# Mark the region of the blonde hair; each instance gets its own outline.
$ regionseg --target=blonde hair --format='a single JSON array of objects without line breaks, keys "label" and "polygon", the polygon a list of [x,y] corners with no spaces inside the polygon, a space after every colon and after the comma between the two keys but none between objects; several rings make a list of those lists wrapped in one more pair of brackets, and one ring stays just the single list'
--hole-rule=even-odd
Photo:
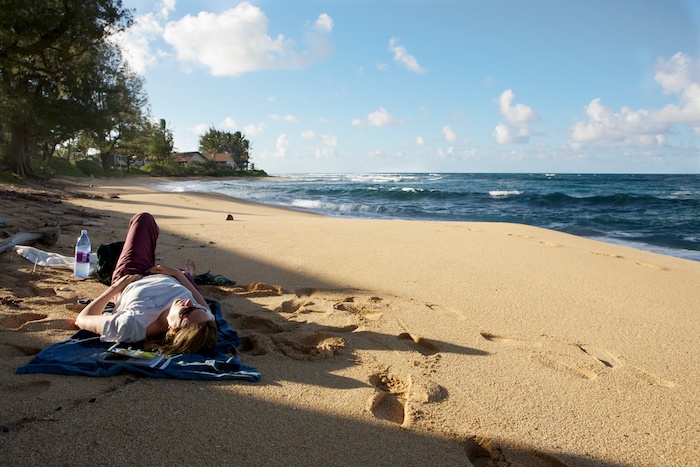
[{"label": "blonde hair", "polygon": [[214,349],[217,343],[217,337],[218,329],[214,319],[203,323],[192,323],[185,327],[178,326],[170,328],[166,333],[161,344],[150,345],[153,349],[165,354],[194,353],[205,353]]}]

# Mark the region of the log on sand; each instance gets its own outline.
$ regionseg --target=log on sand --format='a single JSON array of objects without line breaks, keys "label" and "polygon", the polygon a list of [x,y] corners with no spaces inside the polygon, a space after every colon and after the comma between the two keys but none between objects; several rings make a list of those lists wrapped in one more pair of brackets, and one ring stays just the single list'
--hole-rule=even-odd
[{"label": "log on sand", "polygon": [[42,232],[20,232],[0,242],[0,254],[12,248],[16,245],[31,244],[39,240],[42,244],[49,245],[53,245],[57,242],[60,235],[60,226],[57,226],[50,230]]}]

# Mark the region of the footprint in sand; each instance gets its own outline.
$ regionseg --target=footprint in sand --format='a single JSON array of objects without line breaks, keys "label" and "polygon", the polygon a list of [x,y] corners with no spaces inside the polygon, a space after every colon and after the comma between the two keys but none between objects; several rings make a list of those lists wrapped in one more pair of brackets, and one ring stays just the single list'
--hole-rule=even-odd
[{"label": "footprint in sand", "polygon": [[353,303],[353,298],[349,297],[343,301],[336,304],[332,307],[336,310],[349,312],[350,313],[357,317],[362,324],[370,324],[377,321],[383,317],[383,313],[379,311],[366,308],[361,305]]},{"label": "footprint in sand", "polygon": [[464,313],[453,308],[445,307],[436,304],[432,304],[426,303],[425,306],[431,310],[436,311],[448,312],[456,316],[457,319],[461,321],[466,321],[467,317]]},{"label": "footprint in sand", "polygon": [[541,348],[542,344],[541,343],[523,339],[504,336],[485,331],[481,331],[480,334],[483,338],[489,341],[510,346],[514,347],[527,348]]},{"label": "footprint in sand", "polygon": [[284,301],[275,311],[282,313],[294,314],[315,313],[326,313],[326,310],[316,307],[316,302],[308,298],[301,298]]},{"label": "footprint in sand", "polygon": [[344,339],[331,333],[322,332],[318,332],[297,339],[280,336],[270,336],[278,350],[288,357],[297,360],[302,360],[307,361],[325,359],[337,355],[342,354],[347,344]]},{"label": "footprint in sand", "polygon": [[403,332],[398,335],[398,339],[408,341],[415,345],[416,349],[425,356],[430,356],[435,354],[439,352],[440,348],[435,344],[427,339],[423,338],[407,332]]},{"label": "footprint in sand", "polygon": [[398,425],[403,425],[406,420],[406,404],[409,385],[401,379],[384,372],[369,376],[369,381],[375,388],[375,392],[369,402],[369,410],[376,418],[388,421]]},{"label": "footprint in sand", "polygon": [[257,331],[268,334],[274,334],[292,330],[298,328],[300,324],[288,322],[280,325],[271,319],[258,316],[241,316],[236,318],[236,325],[238,329]]},{"label": "footprint in sand", "polygon": [[580,350],[594,358],[605,365],[607,367],[613,369],[619,368],[623,366],[623,363],[616,357],[609,352],[609,351],[584,344],[577,345],[580,349]]},{"label": "footprint in sand", "polygon": [[473,436],[468,438],[464,442],[464,447],[468,460],[468,465],[475,467],[484,467],[522,465],[548,467],[569,467],[569,464],[563,462],[548,454],[529,449],[511,448],[503,447],[496,445],[489,440],[479,436]]},{"label": "footprint in sand", "polygon": [[405,428],[411,426],[418,411],[410,408],[415,405],[440,402],[447,397],[446,389],[427,378],[422,378],[418,381],[410,377],[406,380],[391,374],[386,370],[369,376],[369,382],[374,386],[375,391],[368,404],[368,409],[376,418],[392,422]]},{"label": "footprint in sand", "polygon": [[253,283],[242,286],[225,286],[227,290],[231,290],[235,295],[250,297],[259,297],[283,295],[285,292],[282,287],[275,285],[271,285],[258,282]]},{"label": "footprint in sand", "polygon": [[25,332],[35,332],[47,330],[77,330],[79,329],[75,324],[74,320],[68,319],[48,319],[50,320],[31,321],[26,323],[19,328],[18,331]]},{"label": "footprint in sand", "polygon": [[670,380],[661,377],[639,367],[632,365],[631,366],[635,371],[635,376],[651,385],[668,388],[674,388],[677,384]]},{"label": "footprint in sand", "polygon": [[23,313],[11,314],[0,316],[0,327],[2,327],[11,330],[20,330],[26,323],[39,321],[47,318],[48,315],[39,313],[25,312]]},{"label": "footprint in sand", "polygon": [[[278,352],[290,358],[298,360],[317,360],[331,357],[342,353],[347,344],[343,338],[334,333],[321,331],[310,334],[302,334],[304,326],[300,323],[288,322],[278,323],[268,318],[256,316],[238,316],[235,323],[236,327],[241,330],[241,343],[239,350],[250,355],[264,355],[274,352]],[[350,332],[354,330],[355,326],[339,329],[338,332]]]},{"label": "footprint in sand", "polygon": [[22,286],[18,286],[13,289],[13,292],[16,297],[24,298],[39,297],[44,297],[53,296],[57,294],[53,288],[39,287],[29,284],[24,283]]},{"label": "footprint in sand", "polygon": [[599,375],[591,369],[586,368],[567,361],[567,357],[563,355],[549,355],[536,353],[529,356],[530,359],[541,364],[546,367],[559,371],[568,373],[580,378],[590,380],[595,380]]},{"label": "footprint in sand", "polygon": [[489,441],[480,437],[469,437],[464,443],[464,448],[471,466],[476,467],[489,467],[495,465],[499,465],[498,462],[502,462],[504,458],[500,450]]},{"label": "footprint in sand", "polygon": [[604,256],[617,259],[621,259],[624,258],[623,256],[615,254],[603,253],[605,252],[590,251],[590,253],[597,255]]},{"label": "footprint in sand", "polygon": [[653,264],[649,263],[641,262],[637,264],[643,267],[665,271],[669,270],[669,269],[663,266]]},{"label": "footprint in sand", "polygon": [[553,247],[563,247],[564,245],[555,242],[541,241],[540,242],[540,243],[546,246]]}]

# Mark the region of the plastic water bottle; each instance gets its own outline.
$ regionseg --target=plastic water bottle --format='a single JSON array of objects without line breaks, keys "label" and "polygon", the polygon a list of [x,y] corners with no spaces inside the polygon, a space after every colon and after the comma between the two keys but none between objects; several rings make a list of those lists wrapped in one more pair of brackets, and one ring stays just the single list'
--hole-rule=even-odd
[{"label": "plastic water bottle", "polygon": [[86,230],[82,230],[75,247],[75,260],[74,273],[76,277],[83,278],[88,278],[90,271],[90,264],[91,244]]}]

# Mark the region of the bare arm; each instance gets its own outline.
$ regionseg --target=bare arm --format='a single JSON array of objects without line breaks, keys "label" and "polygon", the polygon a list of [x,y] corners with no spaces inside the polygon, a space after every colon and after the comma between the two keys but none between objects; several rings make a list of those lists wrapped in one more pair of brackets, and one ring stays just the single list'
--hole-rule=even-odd
[{"label": "bare arm", "polygon": [[149,269],[147,272],[151,274],[163,274],[171,276],[175,278],[185,287],[191,292],[196,302],[200,304],[209,311],[211,311],[205,299],[197,289],[187,278],[181,270],[161,265],[157,265]]},{"label": "bare arm", "polygon": [[127,285],[141,278],[141,275],[128,275],[121,278],[109,287],[98,297],[86,306],[79,314],[76,319],[76,325],[81,328],[101,335],[106,321],[109,317],[102,314],[106,306],[115,296],[123,291]]}]

